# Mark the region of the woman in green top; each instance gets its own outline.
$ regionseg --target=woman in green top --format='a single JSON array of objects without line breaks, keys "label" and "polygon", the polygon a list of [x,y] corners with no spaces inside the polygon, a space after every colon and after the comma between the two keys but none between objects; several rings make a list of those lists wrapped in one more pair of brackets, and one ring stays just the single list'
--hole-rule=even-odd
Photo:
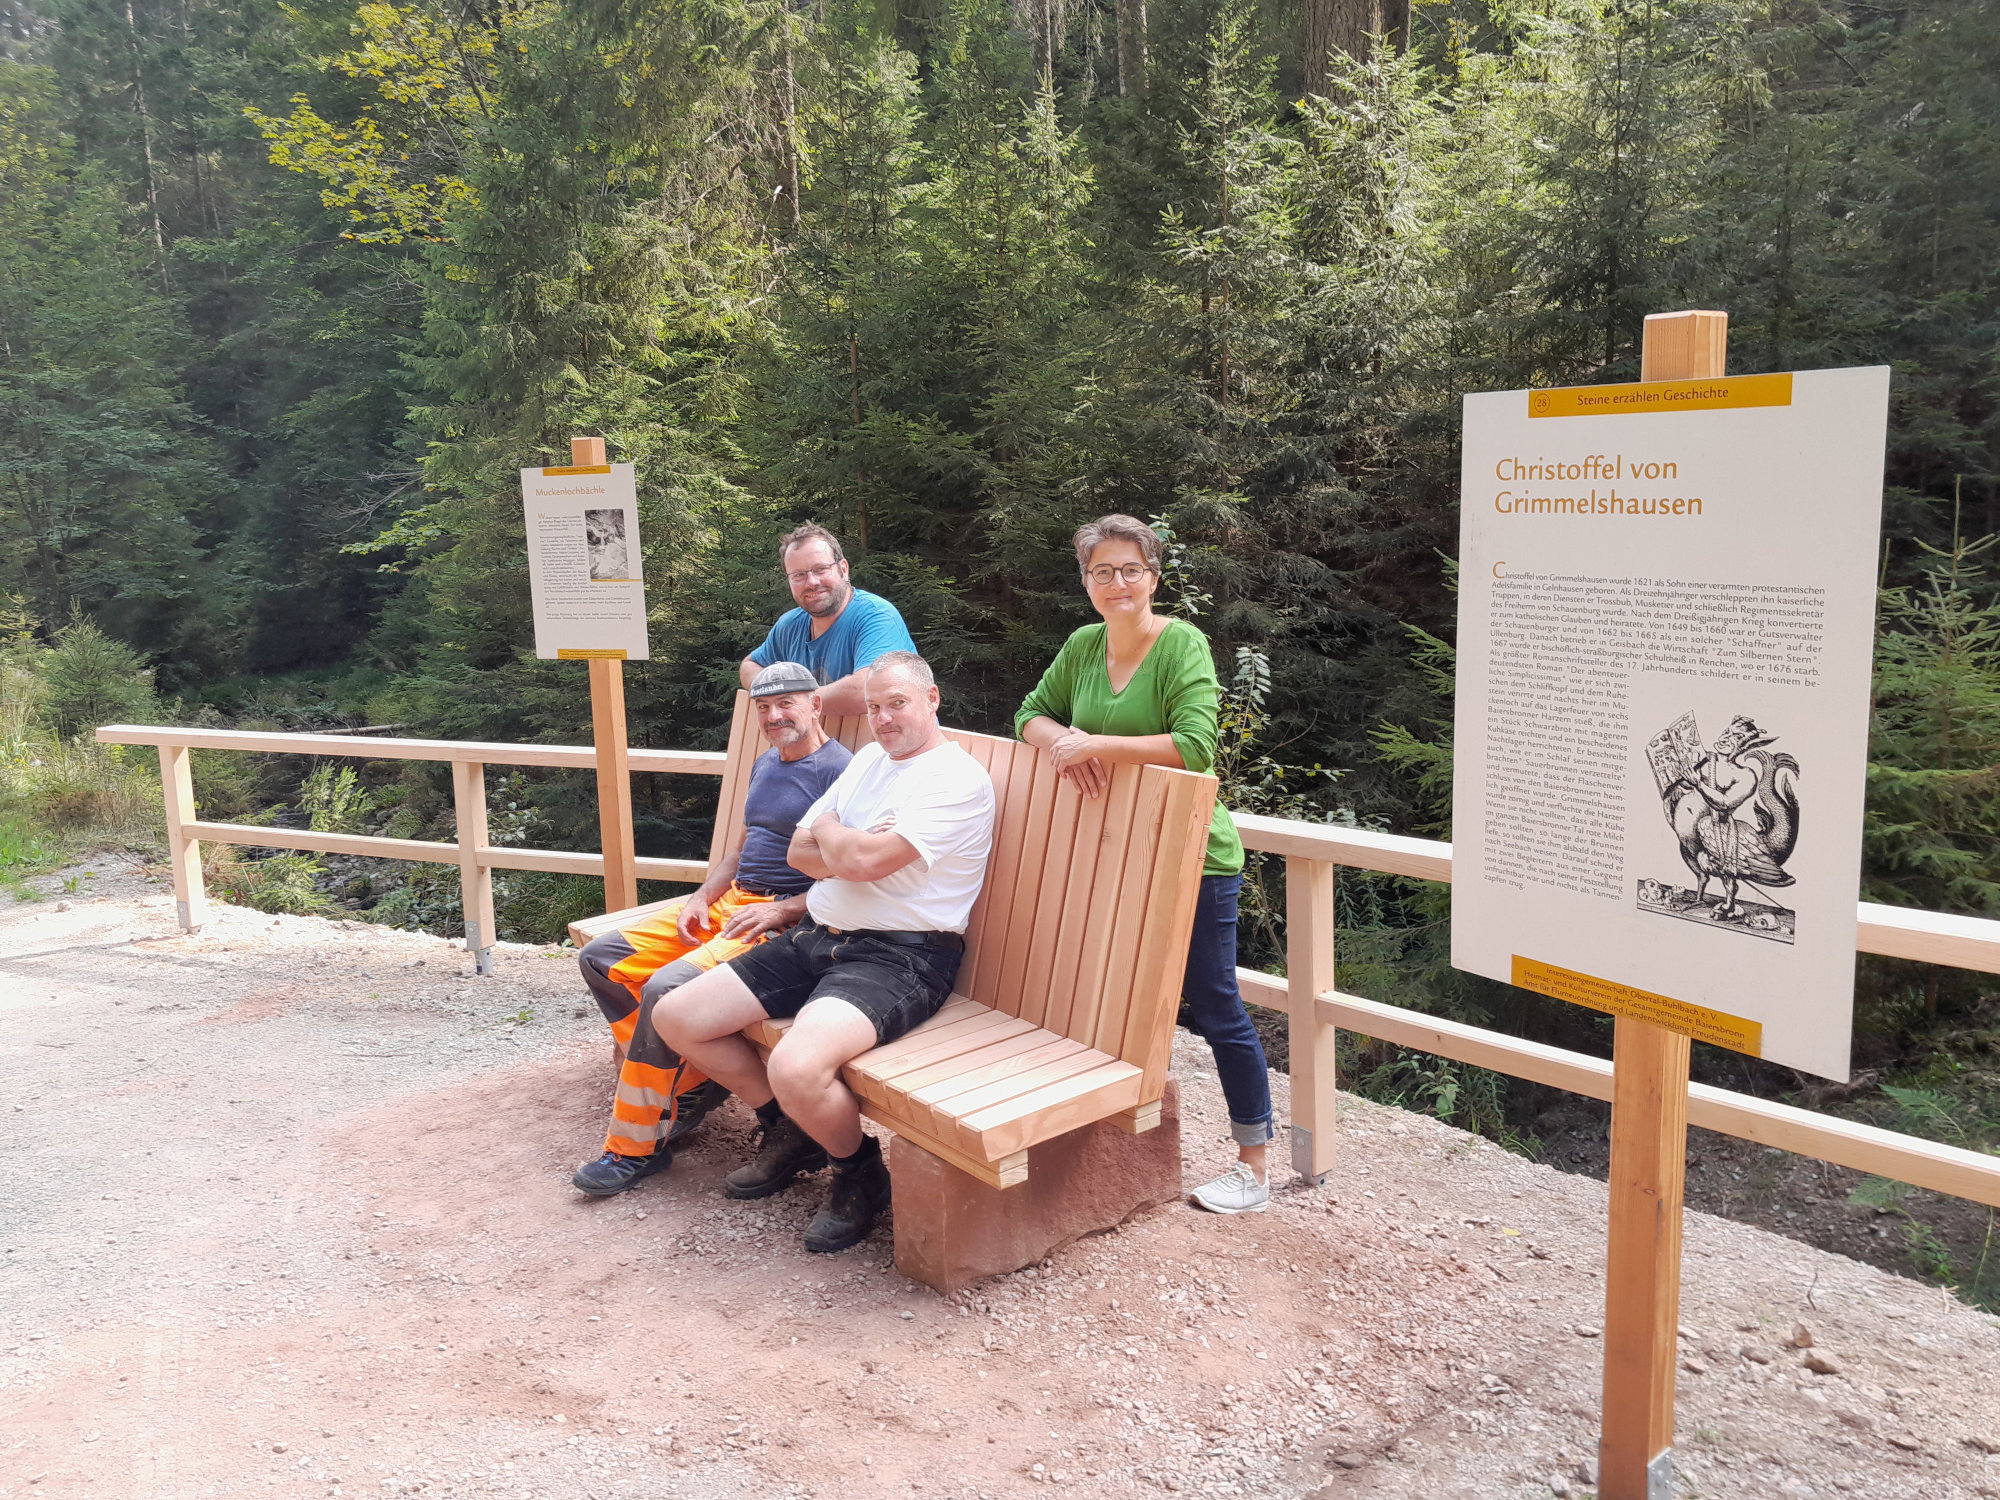
[{"label": "woman in green top", "polygon": [[[1207,638],[1191,624],[1155,614],[1151,605],[1161,574],[1162,548],[1156,532],[1131,516],[1109,515],[1078,530],[1075,545],[1087,593],[1105,623],[1081,628],[1071,636],[1016,714],[1019,738],[1045,752],[1058,773],[1086,796],[1099,796],[1108,784],[1107,765],[1154,764],[1205,772],[1213,766],[1218,734],[1218,682]],[[1193,1194],[1197,1205],[1216,1212],[1260,1211],[1268,1207],[1267,1148],[1274,1132],[1266,1057],[1236,982],[1236,934],[1243,848],[1228,810],[1218,801],[1212,818],[1183,991],[1194,1028],[1211,1046],[1241,1159],[1235,1168]]]}]

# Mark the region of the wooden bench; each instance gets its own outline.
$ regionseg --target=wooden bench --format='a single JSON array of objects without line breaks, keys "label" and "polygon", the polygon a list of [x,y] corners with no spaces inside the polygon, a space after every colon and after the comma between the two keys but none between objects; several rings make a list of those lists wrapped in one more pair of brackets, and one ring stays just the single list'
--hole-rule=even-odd
[{"label": "wooden bench", "polygon": [[[931,1021],[849,1063],[843,1075],[871,1120],[994,1190],[1026,1183],[1034,1147],[1103,1121],[1135,1134],[1159,1124],[1173,1034],[1216,784],[1214,777],[1155,766],[1115,768],[1106,794],[1086,800],[1056,776],[1041,753],[1019,741],[949,729],[945,732],[988,768],[997,795],[994,841],[982,893],[973,911],[955,993]],[[738,692],[710,857],[716,860],[742,825],[750,767],[766,747],[747,694]],[[579,946],[666,903],[572,923],[570,932]],[[830,720],[828,730],[853,749],[869,737],[865,719]],[[790,1023],[767,1020],[745,1034],[767,1052]]]}]

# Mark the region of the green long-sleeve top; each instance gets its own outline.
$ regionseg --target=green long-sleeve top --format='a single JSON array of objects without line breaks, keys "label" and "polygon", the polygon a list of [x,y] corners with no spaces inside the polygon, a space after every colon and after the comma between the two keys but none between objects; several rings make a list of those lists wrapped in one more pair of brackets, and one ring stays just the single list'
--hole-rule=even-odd
[{"label": "green long-sleeve top", "polygon": [[[1107,627],[1101,623],[1080,628],[1067,641],[1016,713],[1016,734],[1032,719],[1041,715],[1089,733],[1128,738],[1170,733],[1188,771],[1209,772],[1213,767],[1218,736],[1218,681],[1207,636],[1188,622],[1176,620],[1167,624],[1122,692],[1112,690],[1106,660]],[[1245,862],[1241,841],[1229,812],[1218,799],[1212,814],[1203,877],[1238,874]]]}]

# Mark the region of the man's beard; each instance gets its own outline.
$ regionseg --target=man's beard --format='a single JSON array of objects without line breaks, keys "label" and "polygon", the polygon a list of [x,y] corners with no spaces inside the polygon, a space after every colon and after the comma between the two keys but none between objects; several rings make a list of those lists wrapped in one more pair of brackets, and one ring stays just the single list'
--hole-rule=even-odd
[{"label": "man's beard", "polygon": [[809,605],[803,606],[811,617],[819,619],[838,614],[852,594],[851,586],[840,584],[830,585],[826,602],[818,607]]}]

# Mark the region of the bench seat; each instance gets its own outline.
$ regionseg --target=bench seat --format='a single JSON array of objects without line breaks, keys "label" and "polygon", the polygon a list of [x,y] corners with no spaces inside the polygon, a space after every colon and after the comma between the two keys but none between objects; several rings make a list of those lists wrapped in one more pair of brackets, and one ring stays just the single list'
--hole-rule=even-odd
[{"label": "bench seat", "polygon": [[[994,1187],[1009,1187],[1027,1178],[1027,1149],[1072,1129],[1128,1110],[1135,1116],[1128,1128],[1143,1129],[1158,1119],[1138,1109],[1144,1071],[1130,1062],[956,994],[932,1019],[898,1039],[863,1055],[843,1069],[843,1079],[861,1100],[864,1114]],[[769,1019],[746,1030],[745,1036],[766,1053],[792,1023]]]}]

